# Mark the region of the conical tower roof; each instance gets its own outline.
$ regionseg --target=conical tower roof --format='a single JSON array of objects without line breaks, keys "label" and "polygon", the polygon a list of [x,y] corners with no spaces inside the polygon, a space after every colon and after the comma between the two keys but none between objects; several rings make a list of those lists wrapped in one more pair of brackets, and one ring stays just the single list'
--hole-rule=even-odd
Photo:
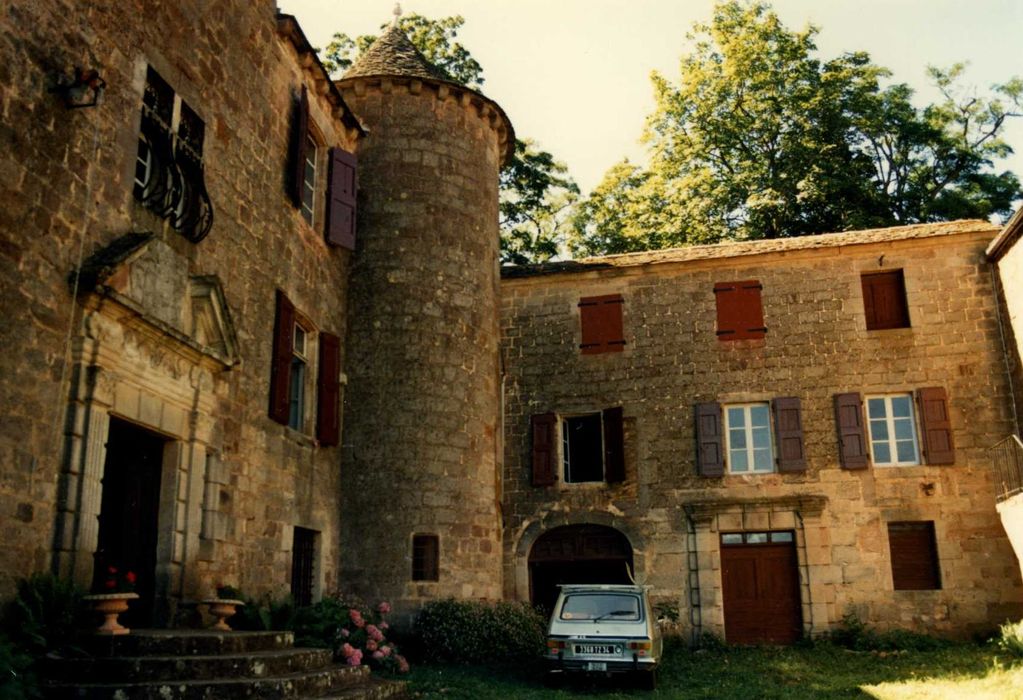
[{"label": "conical tower roof", "polygon": [[454,82],[444,71],[430,63],[413,44],[399,27],[391,25],[345,73],[342,79],[347,79],[355,77],[388,75]]}]

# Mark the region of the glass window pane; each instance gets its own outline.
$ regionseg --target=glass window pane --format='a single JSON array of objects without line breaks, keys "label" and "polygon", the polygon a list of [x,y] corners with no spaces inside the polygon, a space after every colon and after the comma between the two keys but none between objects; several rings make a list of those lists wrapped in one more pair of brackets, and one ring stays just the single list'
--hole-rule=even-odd
[{"label": "glass window pane", "polygon": [[729,430],[729,444],[732,449],[736,449],[745,448],[747,445],[746,435],[745,430],[741,429],[737,430]]},{"label": "glass window pane", "polygon": [[898,419],[894,421],[895,434],[895,438],[899,440],[910,440],[913,436],[913,425],[911,419]]},{"label": "glass window pane", "polygon": [[896,449],[897,457],[897,461],[906,463],[918,461],[915,446],[912,441],[898,441]]},{"label": "glass window pane", "polygon": [[766,543],[768,540],[768,533],[761,532],[757,533],[746,533],[746,540],[748,544]]},{"label": "glass window pane", "polygon": [[876,464],[884,464],[891,463],[891,455],[890,446],[886,443],[873,443],[874,459]]},{"label": "glass window pane", "polygon": [[728,534],[722,534],[722,544],[741,544],[743,540],[743,537],[741,533],[732,533]]},{"label": "glass window pane", "polygon": [[880,418],[886,417],[885,402],[883,398],[870,398],[867,403],[868,405],[868,415],[870,419]]},{"label": "glass window pane", "polygon": [[769,535],[772,542],[793,542],[793,534],[790,532],[773,532]]},{"label": "glass window pane", "polygon": [[911,416],[911,401],[909,396],[897,396],[891,398],[892,411],[893,416],[905,418]]},{"label": "glass window pane", "polygon": [[745,472],[749,470],[748,457],[746,452],[743,450],[741,451],[734,451],[730,452],[730,470],[733,472]]},{"label": "glass window pane", "polygon": [[886,421],[882,420],[878,421],[872,420],[870,422],[870,429],[872,440],[887,440],[889,437],[888,426]]},{"label": "glass window pane", "polygon": [[750,407],[751,425],[755,427],[760,427],[767,426],[769,413],[767,405],[757,405]]},{"label": "glass window pane", "polygon": [[755,428],[753,431],[753,446],[756,448],[770,448],[770,431],[766,428]]},{"label": "glass window pane", "polygon": [[728,421],[729,427],[745,427],[745,411],[741,408],[731,407],[727,409],[728,413]]},{"label": "glass window pane", "polygon": [[771,451],[768,449],[754,449],[754,471],[771,471],[773,467]]}]

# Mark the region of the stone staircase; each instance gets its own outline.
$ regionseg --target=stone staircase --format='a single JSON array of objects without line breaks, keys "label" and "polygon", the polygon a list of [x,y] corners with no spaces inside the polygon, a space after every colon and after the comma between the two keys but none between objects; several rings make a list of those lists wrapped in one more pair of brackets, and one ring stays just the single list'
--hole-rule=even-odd
[{"label": "stone staircase", "polygon": [[53,660],[47,671],[46,697],[55,700],[230,700],[238,698],[266,700],[382,700],[407,698],[405,683],[371,677],[368,666],[352,667],[333,664],[331,650],[294,648],[292,632],[231,632],[176,630],[133,630],[131,634],[117,637],[91,637],[86,644],[87,657]]}]

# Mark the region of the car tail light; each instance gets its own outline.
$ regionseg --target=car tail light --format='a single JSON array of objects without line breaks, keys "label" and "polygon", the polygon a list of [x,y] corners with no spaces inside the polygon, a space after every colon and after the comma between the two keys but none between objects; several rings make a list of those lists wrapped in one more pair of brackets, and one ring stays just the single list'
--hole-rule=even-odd
[{"label": "car tail light", "polygon": [[548,639],[547,644],[548,648],[552,650],[562,650],[566,648],[566,644],[564,640],[552,639]]},{"label": "car tail light", "polygon": [[650,650],[652,647],[652,643],[649,641],[628,642],[628,648],[634,650]]}]

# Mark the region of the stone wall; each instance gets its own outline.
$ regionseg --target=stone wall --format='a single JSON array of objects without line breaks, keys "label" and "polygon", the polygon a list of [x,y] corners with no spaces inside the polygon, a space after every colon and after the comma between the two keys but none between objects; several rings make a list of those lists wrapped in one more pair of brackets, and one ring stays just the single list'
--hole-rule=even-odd
[{"label": "stone wall", "polygon": [[[293,101],[303,83],[309,86],[311,119],[325,144],[356,149],[356,139],[315,60],[280,33],[273,2],[80,3],[52,0],[8,5],[0,12],[0,296],[1,335],[0,517],[5,543],[0,553],[0,597],[10,593],[16,578],[54,565],[87,584],[91,569],[89,514],[98,510],[106,416],[115,415],[160,432],[177,446],[179,473],[163,483],[164,497],[178,502],[160,533],[165,582],[179,599],[206,595],[216,582],[234,583],[251,595],[287,592],[294,525],[320,531],[319,586],[337,585],[338,449],[317,446],[311,424],[296,432],[273,422],[266,416],[276,289],[283,290],[316,330],[345,334],[348,251],[327,246],[321,233],[324,193],[318,193],[316,227],[308,226],[284,194]],[[216,217],[212,232],[202,243],[192,244],[137,202],[131,194],[146,66],[152,66],[205,122],[205,179]],[[134,230],[156,234],[134,259],[123,262],[103,290],[72,296],[66,280],[82,261]],[[202,347],[209,340],[192,325],[193,281],[215,278],[235,340],[237,358],[226,364]],[[108,86],[99,106],[69,111],[47,88],[76,66],[98,69]]]},{"label": "stone wall", "polygon": [[[359,240],[350,280],[349,383],[345,399],[344,453],[342,467],[342,572],[347,584],[364,597],[390,599],[402,613],[433,597],[496,598],[501,595],[501,560],[497,486],[498,355],[497,348],[497,181],[502,148],[489,102],[468,91],[420,80],[355,78],[339,82],[350,105],[370,131],[360,150]],[[412,539],[415,534],[439,536],[439,580],[412,581]]]},{"label": "stone wall", "polygon": [[[998,521],[988,448],[1012,429],[1012,413],[990,274],[983,248],[996,231],[980,221],[941,229],[911,229],[712,247],[595,260],[506,275],[502,283],[502,349],[506,370],[504,503],[506,596],[529,598],[528,554],[535,539],[553,526],[593,522],[616,527],[633,541],[637,580],[652,586],[656,598],[679,603],[685,620],[698,587],[702,631],[723,634],[719,541],[720,531],[794,530],[798,554],[804,627],[819,634],[851,612],[872,624],[954,633],[992,626],[1023,609],[1023,591],[1015,558]],[[934,385],[947,389],[957,456],[953,466],[872,467],[854,472],[839,468],[833,394],[907,392]],[[785,396],[801,398],[807,472],[700,477],[695,468],[694,404],[755,402]],[[615,406],[624,408],[626,479],[619,484],[530,485],[530,415],[586,413]],[[893,591],[886,522],[931,519],[935,524],[943,588],[931,591]],[[725,342],[716,337],[714,283],[753,279],[761,282],[766,338]],[[860,274],[889,269],[903,269],[912,327],[881,331],[866,331]],[[622,352],[581,355],[579,298],[621,293],[626,344]]]}]

